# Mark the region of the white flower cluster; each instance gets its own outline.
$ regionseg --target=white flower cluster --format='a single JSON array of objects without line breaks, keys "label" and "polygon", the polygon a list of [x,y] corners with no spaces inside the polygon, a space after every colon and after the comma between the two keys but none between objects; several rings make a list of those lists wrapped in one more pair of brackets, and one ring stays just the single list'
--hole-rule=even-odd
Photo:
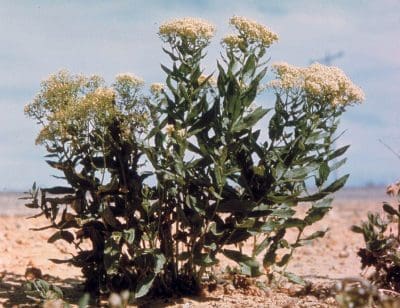
[{"label": "white flower cluster", "polygon": [[175,130],[175,126],[172,124],[167,124],[164,129],[165,129],[165,133],[170,136],[172,135]]},{"label": "white flower cluster", "polygon": [[166,134],[169,136],[172,136],[176,131],[176,136],[181,137],[179,138],[184,138],[186,135],[186,129],[181,128],[183,129],[176,130],[175,126],[172,124],[167,124],[164,129]]},{"label": "white flower cluster", "polygon": [[238,47],[246,41],[241,37],[239,35],[231,34],[226,36],[222,39],[222,44],[226,45],[227,47],[236,48]]},{"label": "white flower cluster", "polygon": [[150,85],[150,90],[153,95],[156,95],[161,93],[165,88],[165,84],[161,83],[154,83]]},{"label": "white flower cluster", "polygon": [[144,81],[142,78],[138,77],[133,74],[129,73],[121,73],[116,76],[116,83],[123,85],[126,84],[134,87],[138,87],[143,86],[144,82]]},{"label": "white flower cluster", "polygon": [[276,74],[277,79],[270,82],[269,86],[276,89],[295,90],[304,90],[306,93],[315,97],[323,97],[331,100],[334,105],[345,105],[356,102],[362,102],[365,98],[363,91],[357,86],[346,76],[342,70],[336,67],[331,67],[316,63],[313,64],[306,68],[302,68],[290,65],[287,63],[283,62],[273,64],[272,67]]},{"label": "white flower cluster", "polygon": [[278,78],[270,82],[270,86],[277,88],[290,89],[296,89],[304,87],[304,69],[294,66],[290,65],[284,62],[273,63],[272,68]]},{"label": "white flower cluster", "polygon": [[163,24],[159,27],[159,35],[167,39],[172,36],[184,37],[192,40],[201,39],[209,40],[213,36],[215,32],[215,27],[211,24],[203,19],[186,17],[188,18],[176,19],[167,22]]},{"label": "white flower cluster", "polygon": [[239,16],[233,16],[230,20],[230,24],[236,28],[239,32],[241,36],[237,37],[230,35],[223,39],[223,42],[229,46],[240,43],[240,38],[246,38],[250,43],[256,42],[261,43],[265,47],[269,47],[274,41],[278,40],[278,35],[265,26],[255,21]]},{"label": "white flower cluster", "polygon": [[357,86],[346,76],[342,70],[336,67],[330,67],[317,63],[315,63],[306,69],[305,87],[308,92],[315,95],[330,96],[334,98],[333,103],[336,104],[343,104],[345,105],[354,102],[361,102],[366,99],[363,91]]}]

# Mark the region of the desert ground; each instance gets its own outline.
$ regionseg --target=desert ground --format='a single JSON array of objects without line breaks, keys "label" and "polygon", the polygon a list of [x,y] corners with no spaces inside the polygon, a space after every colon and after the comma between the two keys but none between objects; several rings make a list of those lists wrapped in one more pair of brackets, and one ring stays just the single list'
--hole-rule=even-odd
[{"label": "desert ground", "polygon": [[[221,285],[211,292],[205,291],[203,296],[166,299],[144,302],[141,306],[152,307],[318,307],[337,307],[338,305],[330,291],[335,284],[345,277],[360,277],[361,271],[357,251],[363,244],[362,236],[350,231],[350,227],[366,219],[366,214],[370,211],[381,211],[382,201],[390,201],[390,197],[386,196],[384,187],[369,187],[367,188],[345,189],[336,194],[332,209],[326,218],[315,225],[309,232],[328,227],[330,230],[325,237],[317,240],[307,246],[299,248],[295,253],[288,270],[300,276],[311,283],[309,289],[306,293],[298,286],[287,283],[278,287],[270,285],[262,289],[256,287],[246,288],[236,288],[232,285]],[[36,211],[24,208],[23,201],[16,199],[21,195],[16,193],[0,193],[0,305],[7,307],[30,307],[38,304],[25,296],[23,285],[29,277],[26,273],[27,268],[33,267],[39,269],[45,279],[61,287],[64,293],[64,300],[76,305],[82,293],[82,277],[78,268],[51,263],[50,258],[58,259],[69,258],[74,248],[61,241],[49,245],[46,241],[53,230],[33,231],[29,229],[46,225],[45,219],[26,219]],[[229,263],[223,258],[218,270],[222,271]],[[301,205],[305,211],[308,205]]]}]

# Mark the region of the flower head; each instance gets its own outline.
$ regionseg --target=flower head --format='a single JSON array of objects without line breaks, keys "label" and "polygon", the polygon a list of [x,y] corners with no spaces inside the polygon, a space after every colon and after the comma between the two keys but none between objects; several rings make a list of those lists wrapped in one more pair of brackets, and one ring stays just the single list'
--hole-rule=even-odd
[{"label": "flower head", "polygon": [[167,135],[171,136],[175,130],[175,126],[172,124],[167,124],[165,127],[165,131]]},{"label": "flower head", "polygon": [[285,62],[278,62],[273,64],[272,63],[272,68],[276,75],[277,79],[270,82],[269,86],[274,88],[291,89],[296,89],[304,87],[304,69],[302,68],[291,65]]},{"label": "flower head", "polygon": [[165,88],[165,84],[161,83],[154,83],[150,85],[150,89],[151,93],[155,95],[161,93]]},{"label": "flower head", "polygon": [[241,46],[245,41],[243,38],[238,35],[232,34],[225,36],[222,40],[222,44],[230,48],[237,48]]},{"label": "flower head", "polygon": [[315,63],[305,68],[296,67],[283,62],[273,64],[272,67],[275,72],[277,79],[270,82],[269,86],[276,89],[293,90],[302,90],[309,96],[327,99],[334,105],[346,105],[352,103],[362,102],[365,98],[363,91],[357,86],[346,76],[342,70],[336,67],[327,66],[317,63]]},{"label": "flower head", "polygon": [[128,85],[134,87],[139,87],[143,86],[144,82],[144,81],[142,78],[138,77],[133,74],[129,73],[121,73],[116,76],[116,83],[122,85]]},{"label": "flower head", "polygon": [[182,38],[186,38],[192,40],[200,39],[203,40],[208,40],[214,35],[215,31],[215,27],[211,24],[203,19],[186,17],[188,18],[174,19],[165,23],[160,26],[159,31],[159,35],[163,38],[169,39],[168,38],[177,36]]},{"label": "flower head", "polygon": [[[277,34],[273,32],[268,28],[266,26],[262,25],[255,21],[248,19],[244,17],[237,16],[233,16],[230,20],[230,24],[236,28],[239,32],[241,37],[247,39],[250,43],[257,42],[261,43],[265,47],[269,47],[274,41],[278,40]],[[232,43],[234,38],[228,38],[228,42]]]},{"label": "flower head", "polygon": [[305,69],[305,89],[307,93],[317,96],[323,96],[332,99],[333,104],[338,105],[346,105],[355,102],[362,102],[365,98],[363,91],[357,86],[346,76],[342,70],[336,67],[321,65],[323,64],[315,63]]}]

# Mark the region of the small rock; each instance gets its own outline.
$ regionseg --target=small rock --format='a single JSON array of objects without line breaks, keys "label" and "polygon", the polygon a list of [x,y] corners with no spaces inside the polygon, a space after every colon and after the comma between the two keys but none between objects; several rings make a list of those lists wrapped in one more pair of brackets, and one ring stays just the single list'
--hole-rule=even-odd
[{"label": "small rock", "polygon": [[339,254],[340,259],[341,258],[345,258],[349,257],[349,252],[347,250],[343,250],[345,251],[341,251]]},{"label": "small rock", "polygon": [[336,300],[332,297],[330,297],[326,299],[325,302],[326,304],[331,305],[337,304]]},{"label": "small rock", "polygon": [[65,304],[63,300],[59,299],[55,299],[57,300],[48,300],[44,302],[43,307],[44,308],[63,308],[65,307],[64,303]]},{"label": "small rock", "polygon": [[122,305],[122,300],[120,295],[116,293],[111,293],[108,300],[110,307],[121,307]]},{"label": "small rock", "polygon": [[235,289],[233,285],[229,284],[228,284],[224,286],[224,294],[228,294],[226,295],[233,294],[235,291]]}]

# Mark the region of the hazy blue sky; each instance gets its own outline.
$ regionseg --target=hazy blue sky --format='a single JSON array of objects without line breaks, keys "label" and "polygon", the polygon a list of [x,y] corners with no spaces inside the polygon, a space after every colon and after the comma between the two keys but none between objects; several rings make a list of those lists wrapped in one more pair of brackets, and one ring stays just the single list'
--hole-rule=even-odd
[{"label": "hazy blue sky", "polygon": [[[161,42],[156,34],[159,26],[163,21],[175,17],[202,17],[217,25],[217,34],[210,48],[206,64],[208,72],[212,72],[219,53],[219,39],[229,32],[228,19],[233,15],[244,15],[271,27],[281,38],[270,50],[271,61],[285,61],[297,65],[308,65],[311,59],[321,58],[327,53],[345,52],[343,56],[332,63],[340,67],[365,91],[367,99],[363,105],[350,108],[342,120],[341,129],[346,131],[339,144],[351,144],[347,165],[340,173],[350,172],[351,176],[348,185],[362,185],[370,183],[386,184],[400,178],[400,161],[380,143],[381,138],[400,153],[400,0],[364,1],[313,1],[309,0],[277,1],[266,0],[252,1],[176,1],[32,1],[0,0],[0,126],[0,190],[25,189],[35,180],[44,185],[55,182],[50,175],[54,173],[44,162],[42,148],[33,144],[38,128],[32,120],[26,118],[23,113],[23,106],[32,100],[40,85],[40,81],[61,68],[65,68],[74,73],[101,74],[110,82],[118,72],[131,72],[142,77],[149,83],[164,81],[164,76],[159,67],[161,63],[169,63],[161,50]],[[272,102],[259,100],[259,104],[267,106]]]}]

